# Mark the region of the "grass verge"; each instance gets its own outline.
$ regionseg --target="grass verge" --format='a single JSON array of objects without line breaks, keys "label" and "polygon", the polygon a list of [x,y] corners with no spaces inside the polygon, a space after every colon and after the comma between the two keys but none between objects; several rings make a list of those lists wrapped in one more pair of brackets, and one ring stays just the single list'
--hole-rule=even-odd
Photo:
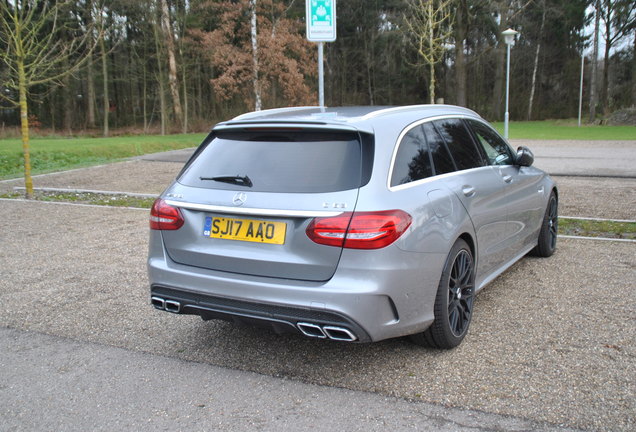
[{"label": "grass verge", "polygon": [[[585,125],[578,127],[577,120],[547,120],[545,121],[519,122],[511,121],[509,124],[509,138],[514,139],[559,140],[636,140],[636,127],[632,126]],[[503,135],[504,126],[504,122],[495,122],[491,124]]]},{"label": "grass verge", "polygon": [[567,235],[591,237],[599,237],[636,240],[636,222],[630,222],[601,221],[593,220],[587,220],[559,218],[559,234]]},{"label": "grass verge", "polygon": [[[88,192],[59,192],[39,191],[35,190],[33,199],[37,201],[70,202],[71,203],[123,207],[145,208],[150,209],[155,199],[151,198],[132,196],[124,194],[104,194]],[[0,194],[0,198],[16,199],[20,199],[24,198],[24,193],[20,192],[14,192],[10,193]]]},{"label": "grass verge", "polygon": [[[152,135],[126,136],[107,138],[35,138],[30,141],[32,173],[38,174],[112,162],[130,157],[152,153],[194,147],[198,145],[204,138],[206,134],[183,134],[177,135],[156,136]],[[23,175],[23,161],[22,144],[19,139],[0,140],[0,179],[19,177]]]}]

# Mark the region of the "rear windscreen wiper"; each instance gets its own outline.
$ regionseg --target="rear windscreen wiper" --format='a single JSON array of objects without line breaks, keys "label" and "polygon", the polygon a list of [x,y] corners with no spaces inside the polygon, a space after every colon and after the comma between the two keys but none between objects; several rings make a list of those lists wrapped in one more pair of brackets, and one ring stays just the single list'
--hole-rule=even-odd
[{"label": "rear windscreen wiper", "polygon": [[203,181],[208,180],[227,183],[248,187],[252,187],[253,183],[248,176],[241,176],[238,175],[234,176],[227,176],[205,177],[199,177]]}]

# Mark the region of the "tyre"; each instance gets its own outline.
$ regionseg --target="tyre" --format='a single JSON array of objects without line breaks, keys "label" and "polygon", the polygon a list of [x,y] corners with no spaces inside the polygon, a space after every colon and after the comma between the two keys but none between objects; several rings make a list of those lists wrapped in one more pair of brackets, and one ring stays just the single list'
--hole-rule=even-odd
[{"label": "tyre", "polygon": [[538,242],[536,247],[531,252],[532,255],[540,257],[549,257],[555,252],[557,240],[558,228],[558,201],[555,193],[553,191],[550,196],[538,238]]},{"label": "tyre", "polygon": [[467,333],[472,316],[475,291],[474,285],[475,275],[475,266],[473,256],[469,246],[464,240],[459,239],[452,248],[446,261],[439,284],[434,307],[434,320],[432,324],[426,331],[411,336],[412,341],[416,344],[445,349],[453,348],[459,345]]}]

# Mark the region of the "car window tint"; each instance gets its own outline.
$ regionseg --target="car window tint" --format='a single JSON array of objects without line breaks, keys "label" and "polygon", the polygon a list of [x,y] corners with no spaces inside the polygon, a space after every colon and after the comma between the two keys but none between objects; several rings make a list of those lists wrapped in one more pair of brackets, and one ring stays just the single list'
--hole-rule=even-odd
[{"label": "car window tint", "polygon": [[400,142],[393,167],[393,171],[391,181],[391,186],[404,184],[429,177],[433,174],[427,145],[425,136],[421,126],[416,126],[407,133]]},{"label": "car window tint", "polygon": [[457,166],[457,170],[462,170],[484,166],[484,162],[479,153],[468,130],[460,119],[446,119],[433,122],[444,139]]},{"label": "car window tint", "polygon": [[424,123],[422,127],[433,162],[435,175],[445,174],[456,170],[454,163],[442,138],[434,127],[432,123]]},{"label": "car window tint", "polygon": [[[262,132],[226,132],[217,134],[196,157],[178,179],[180,183],[190,186],[214,189],[241,190],[263,192],[313,193],[332,192],[353,189],[361,186],[362,176],[362,165],[361,145],[357,134],[313,131],[307,132],[292,132],[283,130]],[[228,177],[248,177],[252,185],[249,187],[225,179]],[[217,181],[217,177],[226,178]]]},{"label": "car window tint", "polygon": [[483,148],[488,159],[489,165],[508,165],[513,164],[514,158],[511,149],[503,139],[494,131],[486,125],[480,122],[472,120],[468,121],[477,138],[479,143]]}]

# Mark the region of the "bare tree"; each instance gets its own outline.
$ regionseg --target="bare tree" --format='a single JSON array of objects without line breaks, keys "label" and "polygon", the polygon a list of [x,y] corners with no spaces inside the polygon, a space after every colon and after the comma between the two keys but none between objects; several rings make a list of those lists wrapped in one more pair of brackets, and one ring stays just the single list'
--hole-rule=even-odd
[{"label": "bare tree", "polygon": [[636,3],[632,0],[603,0],[597,2],[598,12],[603,23],[603,35],[605,46],[603,64],[603,72],[600,96],[601,96],[601,103],[605,115],[609,114],[610,109],[609,92],[610,51],[622,38],[630,34],[632,29],[636,26]]},{"label": "bare tree", "polygon": [[428,65],[430,78],[429,83],[429,98],[431,104],[435,103],[435,65],[441,62],[448,41],[452,33],[450,26],[452,18],[451,5],[453,0],[409,0],[407,14],[405,18],[406,27],[409,37],[424,65]]},{"label": "bare tree", "polygon": [[166,43],[166,48],[168,60],[168,79],[175,117],[179,125],[183,127],[184,122],[178,83],[176,62],[174,33],[171,24],[169,7],[166,0],[158,0],[158,6],[161,12],[161,28],[163,33],[163,37]]},{"label": "bare tree", "polygon": [[74,72],[89,58],[88,54],[95,48],[88,36],[94,29],[79,29],[80,36],[69,37],[71,23],[61,23],[63,16],[71,10],[67,8],[75,3],[71,1],[13,0],[13,2],[4,1],[0,2],[0,42],[7,50],[0,53],[0,60],[8,69],[9,79],[5,86],[17,91],[19,99],[15,100],[5,95],[1,97],[20,107],[21,132],[24,160],[24,170],[26,197],[31,199],[33,192],[31,169],[28,112],[28,97],[29,89],[37,85],[49,85],[60,84],[63,78]]}]

